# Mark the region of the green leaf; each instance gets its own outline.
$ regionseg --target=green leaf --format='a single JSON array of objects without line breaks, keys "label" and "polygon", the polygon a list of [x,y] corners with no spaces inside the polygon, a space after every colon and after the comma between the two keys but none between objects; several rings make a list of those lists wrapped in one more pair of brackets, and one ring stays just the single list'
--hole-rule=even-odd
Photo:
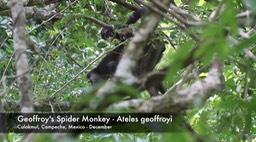
[{"label": "green leaf", "polygon": [[173,63],[172,61],[171,67],[168,71],[166,78],[166,80],[172,80],[172,79],[175,75],[182,67],[185,61],[188,57],[190,55],[193,44],[193,41],[187,41],[187,42],[181,45],[178,49],[175,55],[173,55],[175,56],[170,58],[173,58]]},{"label": "green leaf", "polygon": [[221,22],[220,20],[220,25],[221,23],[223,27],[227,27],[227,26],[231,29],[229,29],[232,34],[232,35],[236,35],[238,27],[237,22],[237,17],[236,19],[237,12],[235,4],[230,0],[228,0],[225,2],[225,6],[224,10],[220,16]]},{"label": "green leaf", "polygon": [[98,41],[96,46],[99,48],[104,48],[108,46],[108,43],[104,40],[100,40]]},{"label": "green leaf", "polygon": [[236,52],[238,52],[245,48],[252,46],[256,44],[256,34],[254,34],[254,35],[247,39],[245,39],[243,40],[233,47],[233,51]]}]

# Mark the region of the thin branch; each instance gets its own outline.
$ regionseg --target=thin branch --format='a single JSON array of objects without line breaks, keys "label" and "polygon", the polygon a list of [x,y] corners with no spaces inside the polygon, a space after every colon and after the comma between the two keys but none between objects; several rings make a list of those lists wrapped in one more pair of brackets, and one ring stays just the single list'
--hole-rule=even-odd
[{"label": "thin branch", "polygon": [[73,19],[82,18],[83,18],[92,22],[100,26],[101,27],[106,27],[111,26],[93,17],[88,16],[81,14],[72,14],[67,16],[67,17],[71,19],[69,21]]},{"label": "thin branch", "polygon": [[131,10],[136,11],[140,8],[136,6],[125,2],[124,0],[108,0],[114,2],[122,6]]},{"label": "thin branch", "polygon": [[[54,112],[52,111],[58,112],[56,111],[61,112],[70,110],[72,105],[72,102],[67,102],[52,100],[50,104],[48,99],[46,102],[45,100],[41,100],[37,102],[34,102],[33,107],[34,107],[36,111],[43,112]],[[4,107],[4,110],[7,111],[18,112],[19,110],[19,101],[11,100],[2,100],[2,103]]]},{"label": "thin branch", "polygon": [[184,83],[189,79],[190,79],[189,76],[189,74],[193,68],[193,65],[191,65],[187,66],[187,67],[183,73],[182,76],[181,80],[180,80],[172,86],[169,90],[179,90]]},{"label": "thin branch", "polygon": [[15,52],[13,52],[13,55],[12,53],[11,57],[8,62],[4,70],[2,77],[3,78],[6,74],[8,68],[11,63],[12,60],[15,54]]},{"label": "thin branch", "polygon": [[[108,53],[110,51],[105,51],[107,52],[104,52],[101,54],[91,62],[84,68],[72,78],[72,79],[67,82],[61,87],[54,92],[51,96],[51,98],[53,97],[67,86],[76,79],[77,79],[78,75],[79,76],[89,68],[87,67],[89,67],[98,60]],[[123,42],[122,42],[115,47],[125,44],[127,41],[127,40]]]},{"label": "thin branch", "polygon": [[78,76],[79,76],[89,68],[87,67],[89,67],[98,60],[106,54],[108,52],[104,52],[101,54],[91,62],[84,68],[71,79],[54,92],[51,96],[51,99],[53,97],[67,86],[72,82],[76,80]]},{"label": "thin branch", "polygon": [[117,19],[113,13],[112,12],[109,6],[109,2],[107,0],[103,0],[104,9],[104,13],[106,13],[106,15],[112,19],[118,20]]},{"label": "thin branch", "polygon": [[[61,14],[57,14],[59,15],[55,16],[57,12],[55,9],[52,9],[47,6],[45,8],[31,7],[26,7],[25,10],[27,18],[28,19],[32,19],[38,21],[43,21],[49,19],[50,17],[54,16],[54,17],[54,18],[50,20],[57,20],[63,17],[63,15]],[[0,15],[5,16],[11,16],[11,12],[8,8],[8,10],[0,11]]]},{"label": "thin branch", "polygon": [[33,28],[33,29],[28,32],[28,34],[35,30],[36,29],[47,23],[62,13],[71,6],[75,4],[75,3],[79,1],[80,0],[76,0],[74,1],[70,4],[54,15],[47,20],[43,22],[37,26]]},{"label": "thin branch", "polygon": [[212,66],[208,74],[208,76],[202,79],[197,81],[183,90],[173,91],[167,91],[163,96],[159,96],[153,97],[147,100],[141,99],[137,99],[125,101],[111,105],[108,109],[108,110],[117,112],[125,108],[131,109],[137,112],[141,112],[152,113],[156,112],[159,113],[177,113],[192,106],[195,99],[199,99],[203,102],[207,100],[214,92],[219,91],[223,89],[224,80],[222,74],[222,70],[223,66],[222,64],[216,56],[213,61]]},{"label": "thin branch", "polygon": [[219,16],[221,12],[222,10],[223,12],[223,7],[224,9],[223,4],[220,4],[217,8],[217,9],[212,12],[208,18],[211,22],[212,21],[216,20]]},{"label": "thin branch", "polygon": [[249,75],[250,71],[249,73],[249,68],[246,69],[246,74],[244,80],[244,93],[243,98],[246,99],[248,98],[249,94],[248,95],[249,87],[249,82],[248,77],[249,79]]},{"label": "thin branch", "polygon": [[[186,26],[201,26],[205,24],[197,18],[195,22],[194,20],[193,22],[183,18],[185,16],[185,18],[188,14],[186,12],[182,11],[182,13],[181,10],[176,7],[176,9],[174,10],[168,8],[170,7],[167,7],[161,3],[157,1],[153,1],[157,6],[171,14],[171,15],[179,21]],[[185,13],[186,14],[183,16],[177,15],[179,14],[183,14]],[[194,18],[192,19],[196,19],[192,16],[189,16]],[[176,12],[179,11],[180,11],[180,12]]]},{"label": "thin branch", "polygon": [[246,48],[245,50],[244,48],[245,55],[249,58],[256,62],[256,55],[254,55],[250,49]]},{"label": "thin branch", "polygon": [[[104,101],[107,96],[109,91],[113,90],[117,84],[118,80],[119,81],[125,84],[129,85],[133,84],[138,81],[138,78],[133,75],[132,71],[135,66],[137,61],[141,56],[143,48],[147,43],[148,40],[158,25],[163,16],[160,14],[156,13],[153,11],[149,10],[142,22],[142,25],[137,32],[135,32],[134,36],[130,42],[129,42],[128,46],[123,55],[117,67],[113,80],[109,81],[106,82],[96,93],[96,98],[91,100],[89,104],[91,108],[96,110],[99,109],[100,105],[101,102]],[[171,0],[162,0],[162,4],[169,5],[171,2]]]},{"label": "thin branch", "polygon": [[[246,48],[243,50],[247,58],[248,57],[249,59],[253,59],[251,60],[256,61],[256,55],[253,54],[249,48]],[[230,36],[228,36],[228,39],[231,43],[235,45],[239,44],[239,41],[234,38]],[[248,36],[247,38],[249,38]],[[242,39],[244,39],[243,37]]]},{"label": "thin branch", "polygon": [[[173,19],[166,15],[166,14],[159,10],[155,7],[148,4],[143,1],[140,0],[141,3],[148,8],[153,11],[161,15],[165,18],[169,20],[176,25],[181,29],[185,31],[186,29],[186,24],[177,22]],[[199,38],[193,33],[188,33],[190,37],[196,41],[199,41]],[[165,7],[164,10],[167,10]],[[156,3],[158,2],[153,2]],[[162,3],[161,5],[163,5]]]},{"label": "thin branch", "polygon": [[[41,72],[43,68],[44,63],[48,64],[48,62],[46,60],[47,56],[48,58],[49,53],[52,48],[54,44],[61,35],[67,28],[73,21],[74,23],[74,20],[72,20],[70,21],[63,26],[61,30],[50,45],[47,51],[44,56],[43,58],[42,56],[42,58],[44,62],[41,63],[39,71],[39,74],[38,74],[35,82],[38,82],[40,75],[41,77]],[[37,83],[34,88],[34,90],[37,90]],[[49,67],[51,70],[51,72],[53,72],[51,68],[50,65]]]},{"label": "thin branch", "polygon": [[[1,80],[0,81],[2,83],[3,89],[0,93],[0,101],[4,96],[5,93],[6,95],[8,88],[6,84],[6,76],[3,76]],[[0,105],[0,107],[1,107],[1,106]],[[1,111],[0,110],[0,112],[1,112]]]},{"label": "thin branch", "polygon": [[[29,0],[27,4],[25,5],[30,6],[42,4],[46,4],[47,5],[53,3],[61,2],[63,0],[42,0],[44,1],[40,0]],[[11,1],[9,0],[0,0],[0,6],[1,4],[0,8],[0,11],[9,9],[9,5],[11,5]]]},{"label": "thin branch", "polygon": [[176,12],[176,13],[181,15],[185,17],[187,17],[197,22],[202,22],[202,18],[201,20],[200,18],[193,15],[185,10],[178,7],[173,4],[170,5],[170,10]]}]

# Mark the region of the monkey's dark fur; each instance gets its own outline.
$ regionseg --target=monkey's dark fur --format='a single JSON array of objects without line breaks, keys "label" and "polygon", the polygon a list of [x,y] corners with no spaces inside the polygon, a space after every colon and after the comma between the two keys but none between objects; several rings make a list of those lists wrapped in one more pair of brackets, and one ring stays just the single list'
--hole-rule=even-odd
[{"label": "monkey's dark fur", "polygon": [[[148,45],[145,46],[143,50],[144,52],[142,56],[139,60],[137,64],[137,66],[133,72],[135,76],[141,77],[146,74],[154,70],[155,67],[157,63],[158,63],[162,56],[163,51],[165,50],[165,46],[164,41],[161,40],[156,38],[156,35],[153,35],[151,40]],[[98,66],[90,71],[87,75],[87,79],[89,79],[92,84],[95,84],[103,80],[108,80],[106,79],[112,78],[111,77],[115,71],[124,50],[124,45],[118,45],[117,47],[112,50],[108,53],[107,54],[98,65]],[[104,27],[101,31],[101,35],[103,39],[117,39],[121,42],[127,39],[132,37],[133,35],[132,31],[126,26],[111,26],[107,27]],[[132,24],[138,21],[138,20],[142,15],[145,11],[145,9],[141,9],[139,10],[134,12],[129,18],[126,24]],[[166,92],[165,91],[162,84],[156,84],[158,85],[146,88],[151,96],[157,95],[159,90],[162,93]]]}]

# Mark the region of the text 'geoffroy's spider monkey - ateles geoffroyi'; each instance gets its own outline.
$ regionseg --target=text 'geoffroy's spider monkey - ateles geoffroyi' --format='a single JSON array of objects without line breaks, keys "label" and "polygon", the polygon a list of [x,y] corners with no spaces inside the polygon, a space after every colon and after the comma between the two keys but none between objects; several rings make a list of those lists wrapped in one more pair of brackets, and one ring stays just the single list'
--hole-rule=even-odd
[{"label": "text 'geoffroy's spider monkey - ateles geoffroyi'", "polygon": [[[152,40],[145,46],[143,50],[143,54],[139,60],[133,72],[135,76],[140,77],[154,70],[154,69],[156,65],[159,61],[160,60],[165,49],[165,45],[163,40],[155,37],[158,35],[152,35]],[[95,84],[103,80],[107,80],[107,79],[111,78],[115,71],[119,62],[124,51],[125,45],[121,44],[117,44],[117,46],[112,50],[108,53],[106,55],[97,66],[93,69],[87,74],[87,79],[89,79],[92,84]],[[103,39],[117,39],[121,42],[120,43],[124,41],[129,38],[133,37],[133,35],[132,31],[127,25],[133,24],[137,22],[142,16],[145,13],[146,9],[142,8],[138,10],[133,12],[129,17],[126,23],[126,25],[122,26],[118,25],[103,27],[101,31],[101,35]],[[164,94],[165,90],[162,84],[157,84],[157,85],[146,88],[151,96],[153,96],[157,95],[159,91]]]}]

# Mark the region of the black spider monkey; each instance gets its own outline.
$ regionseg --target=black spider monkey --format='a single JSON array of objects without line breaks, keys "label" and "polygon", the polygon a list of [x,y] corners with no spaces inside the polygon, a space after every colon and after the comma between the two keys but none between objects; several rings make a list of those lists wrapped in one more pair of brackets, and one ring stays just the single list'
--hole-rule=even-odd
[{"label": "black spider monkey", "polygon": [[[121,57],[124,50],[124,46],[123,45],[119,45],[108,53],[102,60],[98,65],[98,66],[90,71],[87,75],[87,79],[89,79],[92,84],[95,84],[101,81],[101,80],[105,80],[111,77],[111,76],[115,71],[118,63]],[[117,39],[121,42],[133,36],[133,33],[129,31],[127,30],[129,30],[127,26],[115,25],[111,26],[103,27],[101,30],[101,37],[104,39]],[[132,24],[137,22],[141,17],[144,14],[145,10],[146,9],[142,8],[132,13],[129,17],[126,23],[126,25]],[[115,32],[115,30],[120,30],[119,32]]]},{"label": "black spider monkey", "polygon": [[[115,71],[124,50],[124,45],[117,45],[117,47],[116,47],[108,53],[107,54],[98,65],[98,66],[90,71],[87,75],[87,77],[93,85],[103,80],[107,80],[108,79],[112,76]],[[162,54],[165,49],[165,46],[163,41],[154,38],[157,35],[154,35],[153,40],[148,45],[144,47],[144,52],[143,56],[139,59],[137,67],[134,72],[135,76],[140,76],[153,70],[161,58]],[[118,25],[103,27],[101,31],[101,35],[103,39],[117,39],[121,42],[124,41],[129,38],[133,37],[133,33],[129,27],[128,26],[128,25],[136,23],[142,16],[145,13],[146,9],[142,8],[130,14],[125,26]],[[157,95],[159,90],[162,93],[166,92],[165,91],[162,84],[158,84],[158,85],[151,87],[147,88],[148,91],[151,96]],[[118,32],[114,30],[119,30]],[[151,47],[153,46],[158,46],[156,47]]]},{"label": "black spider monkey", "polygon": [[[117,45],[114,49],[107,53],[107,54],[101,61],[97,66],[97,67],[91,70],[87,75],[87,77],[93,85],[103,80],[108,80],[106,79],[110,78],[115,71],[119,61],[123,53],[124,49],[124,45]],[[115,26],[112,26],[108,27],[104,27],[101,31],[101,35],[103,39],[117,39],[121,41],[119,42],[122,42],[127,39],[132,37],[134,35],[130,32],[126,31],[126,29],[122,29],[121,26]],[[121,29],[121,33],[114,32],[114,29],[118,29],[119,28]]]}]

